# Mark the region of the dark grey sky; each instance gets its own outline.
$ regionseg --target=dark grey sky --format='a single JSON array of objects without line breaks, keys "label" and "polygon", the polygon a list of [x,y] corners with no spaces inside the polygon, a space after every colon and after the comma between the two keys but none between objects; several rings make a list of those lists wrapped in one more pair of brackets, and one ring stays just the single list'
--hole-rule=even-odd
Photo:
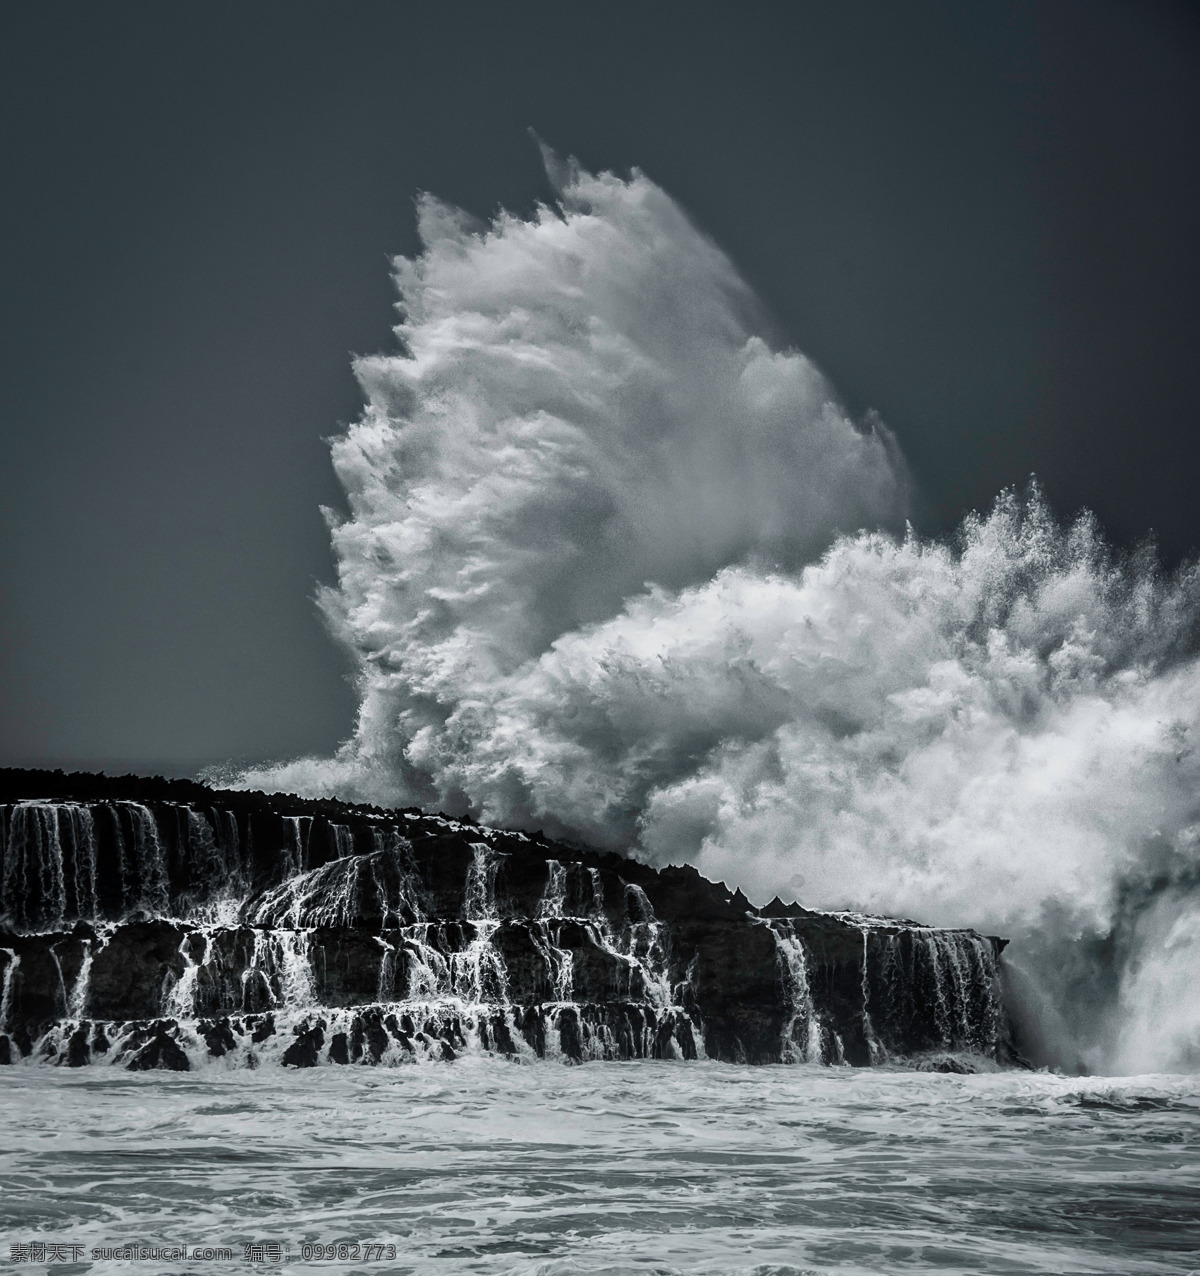
[{"label": "dark grey sky", "polygon": [[0,143],[3,165],[3,340],[0,344],[0,764],[100,762],[174,771],[225,758],[258,759],[329,750],[351,730],[355,700],[310,598],[333,573],[318,504],[339,502],[323,438],[358,412],[348,353],[391,348],[388,256],[415,250],[413,193],[426,188],[483,216],[502,205],[522,211],[549,194],[527,126],[592,168],[639,166],[674,195],[732,256],[775,311],[782,331],[827,371],[855,412],[874,406],[897,432],[920,485],[922,530],[939,531],[1035,470],[1060,513],[1090,505],[1120,545],[1154,531],[1171,562],[1200,546],[1200,217],[1200,26],[1193,6],[1123,3],[557,4],[422,6],[398,3],[76,4],[11,0],[0,8]]}]

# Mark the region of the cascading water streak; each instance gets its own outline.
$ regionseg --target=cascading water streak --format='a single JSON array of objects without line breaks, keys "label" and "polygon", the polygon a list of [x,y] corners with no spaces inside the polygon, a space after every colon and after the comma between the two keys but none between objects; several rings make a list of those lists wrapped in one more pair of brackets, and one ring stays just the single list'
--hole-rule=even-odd
[{"label": "cascading water streak", "polygon": [[9,1031],[13,1002],[13,985],[20,966],[20,957],[13,949],[0,949],[7,960],[0,985],[0,1034]]},{"label": "cascading water streak", "polygon": [[809,979],[810,957],[790,922],[783,920],[767,922],[778,947],[779,972],[789,1013],[781,1036],[781,1057],[785,1063],[825,1063],[823,1030],[812,996]]}]

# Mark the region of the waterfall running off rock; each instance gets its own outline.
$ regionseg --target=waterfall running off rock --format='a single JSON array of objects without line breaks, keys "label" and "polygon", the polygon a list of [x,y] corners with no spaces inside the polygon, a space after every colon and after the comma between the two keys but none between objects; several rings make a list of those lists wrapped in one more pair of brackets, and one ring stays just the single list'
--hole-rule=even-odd
[{"label": "waterfall running off rock", "polygon": [[1002,1002],[999,954],[1004,942],[969,932],[781,905],[760,910],[689,868],[656,869],[636,861],[430,814],[212,790],[190,783],[7,772],[6,790],[34,795],[1,805],[0,1059],[184,1069],[209,1061],[231,1066],[391,1063],[453,1059],[465,1053],[568,1060],[662,1058],[857,1065],[904,1060],[939,1068],[993,1067],[1019,1059]]}]

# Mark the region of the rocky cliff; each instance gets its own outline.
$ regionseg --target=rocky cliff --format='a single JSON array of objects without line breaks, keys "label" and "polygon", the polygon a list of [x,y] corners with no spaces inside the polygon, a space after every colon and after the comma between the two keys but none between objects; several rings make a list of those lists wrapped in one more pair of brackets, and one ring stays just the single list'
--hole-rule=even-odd
[{"label": "rocky cliff", "polygon": [[192,782],[0,769],[0,1063],[34,1058],[73,1066],[103,1061],[131,1068],[187,1068],[212,1059],[228,1066],[392,1063],[478,1052],[575,1060],[651,1057],[866,1065],[902,1058],[955,1067],[954,1056],[1010,1062],[1013,1056],[997,960],[1005,941],[969,932],[773,903],[762,909],[686,867],[657,870],[632,860],[411,809],[397,811],[278,795],[213,790]]}]

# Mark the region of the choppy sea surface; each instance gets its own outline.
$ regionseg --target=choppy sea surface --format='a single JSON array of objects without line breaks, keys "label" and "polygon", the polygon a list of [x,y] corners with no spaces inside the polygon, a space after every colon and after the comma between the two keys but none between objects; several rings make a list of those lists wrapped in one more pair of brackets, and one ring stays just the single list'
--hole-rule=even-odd
[{"label": "choppy sea surface", "polygon": [[[748,1273],[796,1276],[800,1273],[1182,1273],[1200,1271],[1200,1077],[1078,1078],[1022,1073],[963,1076],[896,1071],[641,1062],[521,1065],[467,1058],[450,1064],[390,1069],[342,1068],[142,1074],[26,1066],[0,1069],[0,1264],[22,1271],[20,1245],[78,1245],[79,1262],[50,1261],[42,1270],[139,1273],[355,1272],[370,1273]],[[92,1259],[93,1247],[230,1247],[232,1259]],[[260,1263],[242,1247],[275,1242],[283,1261]],[[339,1244],[361,1247],[317,1263],[312,1247]]]}]

